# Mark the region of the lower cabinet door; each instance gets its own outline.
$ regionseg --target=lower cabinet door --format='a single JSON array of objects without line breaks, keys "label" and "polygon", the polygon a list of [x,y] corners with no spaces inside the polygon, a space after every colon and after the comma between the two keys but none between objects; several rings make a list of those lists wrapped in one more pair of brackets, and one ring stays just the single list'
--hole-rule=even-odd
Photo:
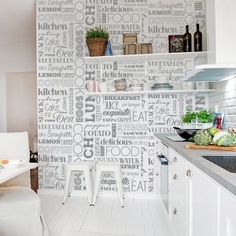
[{"label": "lower cabinet door", "polygon": [[220,214],[220,236],[235,236],[236,234],[236,197],[232,195],[228,192],[227,191],[222,189],[221,191],[221,195]]},{"label": "lower cabinet door", "polygon": [[[190,165],[187,174],[189,177],[189,221],[190,219],[189,226],[189,236],[218,236],[218,220],[219,198],[219,187],[206,175],[194,166]],[[221,236],[226,236],[225,234]]]},{"label": "lower cabinet door", "polygon": [[172,205],[170,213],[171,217],[171,221],[174,228],[175,234],[177,236],[189,236],[186,233],[186,229],[187,225],[186,220],[183,218],[182,217],[180,210],[179,212],[179,207],[175,205]]}]

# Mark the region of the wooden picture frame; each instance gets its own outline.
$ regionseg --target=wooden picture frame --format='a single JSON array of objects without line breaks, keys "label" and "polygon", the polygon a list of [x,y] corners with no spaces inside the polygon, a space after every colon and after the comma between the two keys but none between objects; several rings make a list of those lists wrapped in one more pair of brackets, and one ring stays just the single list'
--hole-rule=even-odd
[{"label": "wooden picture frame", "polygon": [[142,43],[140,44],[139,45],[139,53],[142,54],[148,54],[152,53],[152,43]]},{"label": "wooden picture frame", "polygon": [[130,44],[124,44],[123,49],[123,53],[124,55],[137,54],[139,53],[139,45],[136,43],[132,43]]},{"label": "wooden picture frame", "polygon": [[124,33],[123,36],[123,44],[133,44],[137,43],[137,33]]}]

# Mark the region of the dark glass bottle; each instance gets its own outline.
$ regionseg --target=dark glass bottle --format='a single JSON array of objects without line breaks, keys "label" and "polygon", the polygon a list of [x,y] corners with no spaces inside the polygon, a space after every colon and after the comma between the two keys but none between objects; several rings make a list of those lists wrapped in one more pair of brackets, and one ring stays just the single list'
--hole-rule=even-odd
[{"label": "dark glass bottle", "polygon": [[194,50],[195,52],[202,51],[202,34],[199,29],[199,24],[197,24],[196,27],[196,31],[194,35]]},{"label": "dark glass bottle", "polygon": [[186,32],[183,36],[183,51],[186,52],[191,52],[192,50],[192,37],[190,32],[189,31],[189,25],[186,25]]}]

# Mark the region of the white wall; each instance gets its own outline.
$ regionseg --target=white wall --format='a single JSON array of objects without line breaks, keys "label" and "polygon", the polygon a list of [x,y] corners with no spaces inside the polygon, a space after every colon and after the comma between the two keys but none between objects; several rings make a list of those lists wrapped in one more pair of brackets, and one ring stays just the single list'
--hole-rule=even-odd
[{"label": "white wall", "polygon": [[0,132],[6,130],[6,85],[5,74],[2,72],[1,71],[0,78]]},{"label": "white wall", "polygon": [[0,109],[0,132],[5,131],[7,126],[6,115],[6,80],[8,72],[29,72],[36,71],[36,57],[35,18],[35,0],[8,0],[6,1],[0,1],[0,53]]},{"label": "white wall", "polygon": [[35,72],[24,72],[20,73],[19,72],[15,73],[7,73],[6,85],[7,107],[6,106],[7,114],[7,132],[27,131],[29,135],[30,150],[33,150],[33,141],[37,133],[37,77]]}]

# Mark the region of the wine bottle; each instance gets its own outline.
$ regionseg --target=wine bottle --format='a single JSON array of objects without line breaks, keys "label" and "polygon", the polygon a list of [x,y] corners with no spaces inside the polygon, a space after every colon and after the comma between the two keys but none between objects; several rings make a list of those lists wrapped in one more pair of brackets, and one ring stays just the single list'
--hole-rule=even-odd
[{"label": "wine bottle", "polygon": [[192,50],[192,36],[190,32],[189,31],[189,25],[186,25],[186,32],[183,36],[183,48],[184,52],[191,52]]},{"label": "wine bottle", "polygon": [[196,24],[196,32],[194,34],[194,51],[199,52],[197,51],[202,51],[202,34],[199,29],[199,24]]}]

